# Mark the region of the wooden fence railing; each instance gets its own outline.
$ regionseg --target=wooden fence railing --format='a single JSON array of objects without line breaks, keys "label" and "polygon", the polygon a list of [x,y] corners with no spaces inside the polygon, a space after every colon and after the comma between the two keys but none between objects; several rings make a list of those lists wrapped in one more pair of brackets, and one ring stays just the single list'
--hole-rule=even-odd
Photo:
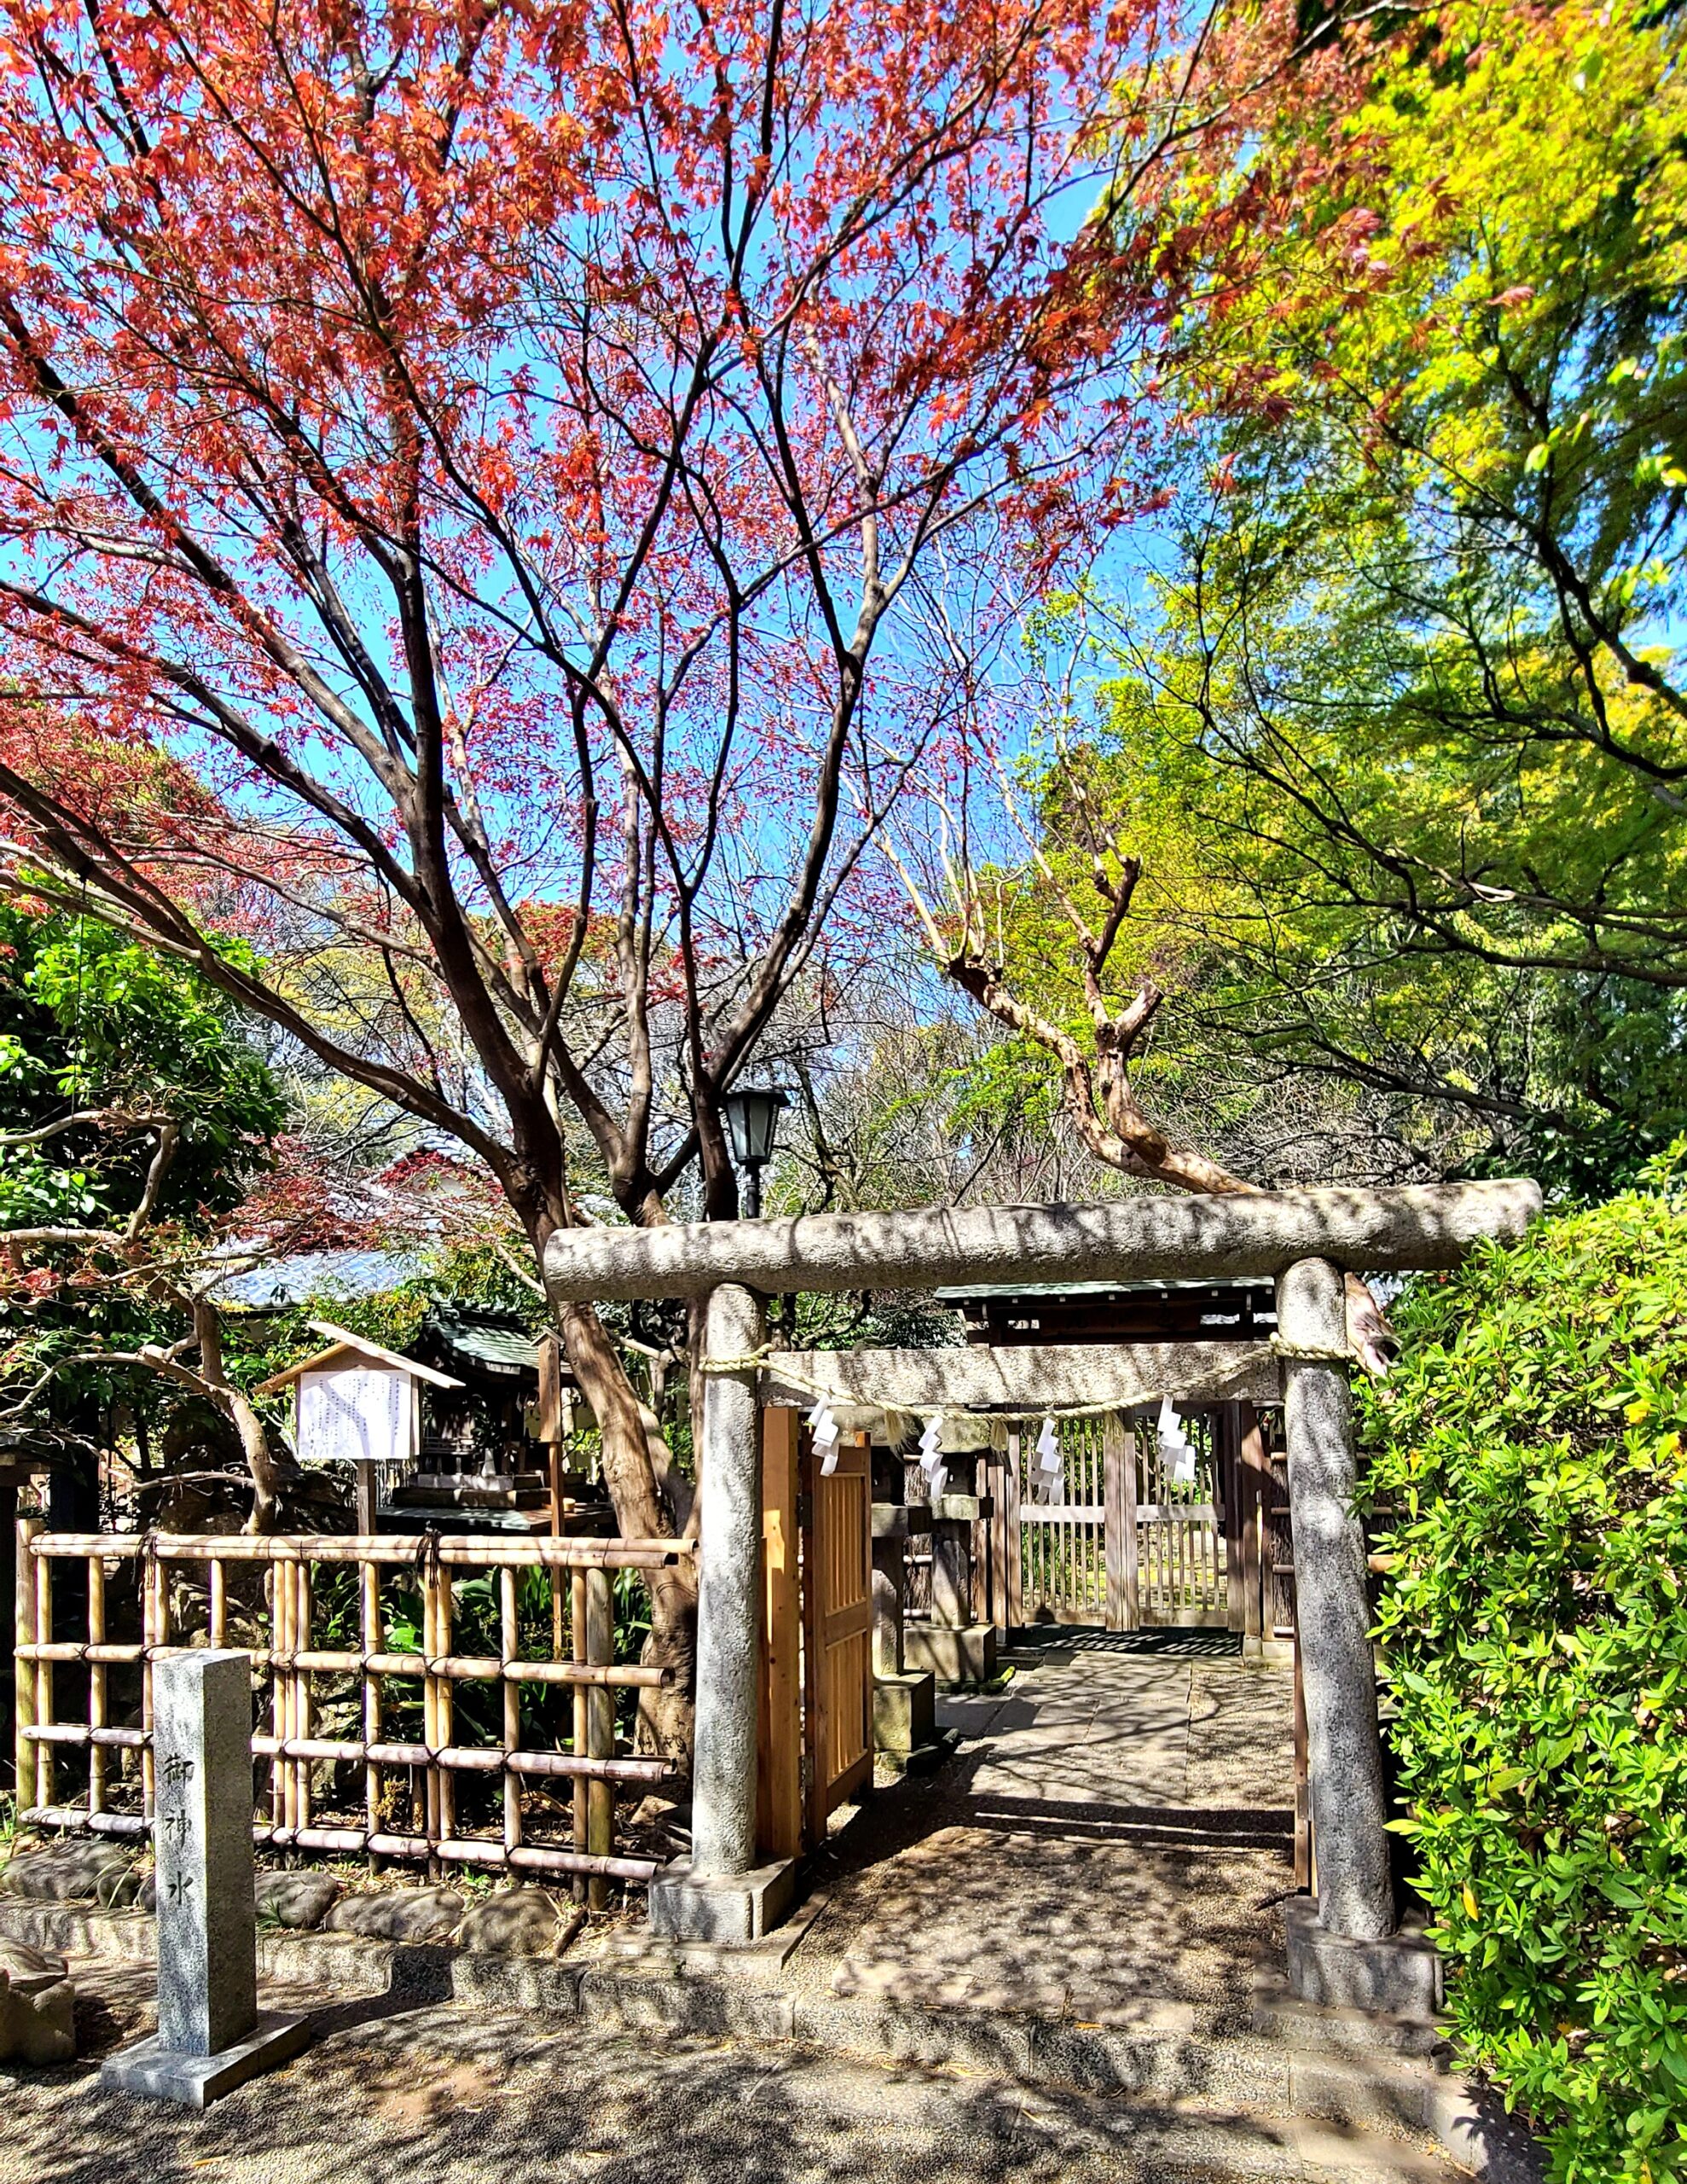
[{"label": "wooden fence railing", "polygon": [[[669,1565],[695,1553],[691,1542],[666,1540],[50,1533],[28,1518],[17,1526],[16,1768],[21,1823],[118,1836],[147,1834],[153,1810],[151,1663],[163,1652],[193,1645],[249,1649],[260,1684],[253,1757],[269,1763],[269,1821],[255,1821],[255,1838],[275,1847],[591,1878],[600,1896],[609,1878],[647,1881],[656,1862],[613,1854],[616,1788],[658,1782],[673,1770],[662,1758],[617,1754],[616,1695],[660,1685],[667,1671],[616,1659],[612,1573]],[[523,1712],[557,1685],[572,1693],[569,1745],[524,1745]],[[548,1574],[554,1608],[534,1619],[543,1658],[523,1652],[520,1585],[535,1571]],[[479,1623],[496,1632],[497,1652],[455,1652],[464,1584],[475,1585]],[[134,1565],[136,1600],[125,1601],[134,1637],[115,1643],[108,1635],[107,1585],[125,1564]],[[491,1685],[501,1699],[478,1734],[459,1721],[459,1687]],[[523,1797],[556,1778],[572,1785],[571,1812],[526,1814]],[[81,1719],[60,1721],[55,1704],[67,1669],[77,1684]],[[61,1802],[55,1775],[77,1754],[79,1802]],[[460,1823],[460,1784],[481,1785],[496,1776],[495,1795],[462,1793],[481,1810]],[[80,1635],[59,1635],[70,1591]],[[317,1629],[331,1593],[334,1631]]]}]

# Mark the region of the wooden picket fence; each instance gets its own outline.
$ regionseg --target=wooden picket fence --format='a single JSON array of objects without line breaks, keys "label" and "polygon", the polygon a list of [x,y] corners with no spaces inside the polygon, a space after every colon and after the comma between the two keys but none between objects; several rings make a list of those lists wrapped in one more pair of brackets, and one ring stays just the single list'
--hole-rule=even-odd
[{"label": "wooden picket fence", "polygon": [[[695,1554],[690,1542],[525,1537],[55,1534],[27,1518],[18,1524],[16,1757],[20,1821],[29,1826],[134,1838],[149,1833],[153,1811],[152,1665],[161,1653],[191,1645],[249,1649],[260,1687],[253,1757],[268,1764],[268,1819],[255,1820],[254,1838],[273,1847],[577,1878],[600,1896],[611,1879],[648,1881],[656,1862],[614,1854],[614,1798],[618,1786],[655,1785],[673,1770],[662,1758],[617,1753],[616,1695],[661,1685],[665,1670],[615,1659],[614,1572],[650,1571]],[[523,1745],[523,1691],[561,1685],[572,1693],[571,1749]],[[469,1582],[496,1596],[497,1653],[455,1653],[459,1588]],[[519,1585],[535,1570],[548,1574],[553,1606],[542,1658],[523,1651]],[[135,1565],[139,1637],[115,1643],[107,1636],[107,1584],[125,1563]],[[491,1777],[501,1792],[501,1825],[495,1834],[459,1825],[460,1783]],[[459,1721],[458,1689],[466,1684],[497,1687],[502,1733],[477,1739]],[[523,1795],[556,1778],[572,1786],[571,1809],[562,1818],[525,1811]],[[336,1591],[335,1620],[355,1623],[356,1643],[320,1644],[312,1626],[329,1591]],[[85,1779],[72,1803],[60,1798],[57,1772],[75,1754]],[[323,1686],[339,1685],[332,1709],[357,1734],[322,1734]],[[76,1682],[82,1719],[60,1720],[55,1705],[64,1680]],[[388,1591],[397,1579],[420,1614],[402,1629]],[[414,1711],[420,1685],[420,1736],[396,1734],[388,1716]],[[231,1616],[258,1629],[258,1645],[230,1635]],[[71,1592],[79,1635],[59,1635]],[[332,1573],[351,1569],[354,1590]]]}]

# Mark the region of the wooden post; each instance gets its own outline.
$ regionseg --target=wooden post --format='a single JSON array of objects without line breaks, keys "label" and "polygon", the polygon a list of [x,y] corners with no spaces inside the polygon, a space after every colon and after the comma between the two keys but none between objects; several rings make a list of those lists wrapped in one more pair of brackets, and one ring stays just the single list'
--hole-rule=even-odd
[{"label": "wooden post", "polygon": [[1103,1425],[1105,1596],[1104,1623],[1109,1631],[1121,1631],[1129,1629],[1127,1597],[1127,1512],[1128,1492],[1126,1477],[1128,1432],[1123,1417],[1116,1411],[1106,1414]]},{"label": "wooden post", "polygon": [[355,1488],[355,1528],[359,1536],[372,1536],[376,1534],[376,1466],[371,1462],[360,1461],[353,1465]]},{"label": "wooden post", "polygon": [[1021,1435],[1017,1428],[1010,1432],[1003,1499],[1006,1541],[1006,1592],[1005,1631],[1023,1626],[1023,1543],[1020,1513]]},{"label": "wooden post", "polygon": [[[561,1537],[563,1529],[561,1481],[561,1453],[559,1446],[553,1443],[548,1453],[549,1481],[551,1536]],[[564,1658],[565,1621],[562,1573],[554,1568],[548,1573],[551,1590],[552,1626],[552,1658],[559,1661]]]},{"label": "wooden post", "polygon": [[536,1408],[539,1439],[554,1451],[562,1438],[561,1348],[559,1337],[553,1332],[542,1337],[537,1346],[537,1390]]},{"label": "wooden post", "polygon": [[[614,1617],[611,1574],[604,1569],[586,1571],[587,1621],[587,1659],[595,1665],[612,1665],[614,1658]],[[607,1857],[612,1854],[614,1826],[614,1785],[608,1780],[591,1779],[588,1783],[588,1849],[593,1856]],[[614,1754],[614,1692],[605,1685],[592,1685],[587,1688],[588,1754],[594,1759],[611,1759]],[[589,1908],[599,1911],[607,1907],[610,1884],[606,1876],[593,1875],[588,1881],[588,1899]]]},{"label": "wooden post", "polygon": [[798,1518],[803,1577],[801,1596],[803,1680],[803,1799],[804,1841],[810,1848],[825,1842],[827,1830],[823,1757],[826,1748],[824,1676],[820,1658],[823,1639],[817,1624],[820,1587],[817,1573],[815,1510],[815,1466],[805,1426],[799,1432]]},{"label": "wooden post", "polygon": [[[310,1564],[301,1558],[297,1566],[297,1623],[294,1636],[295,1662],[293,1676],[295,1737],[306,1740],[311,1736],[313,1705],[310,1671],[298,1665],[297,1654],[310,1648],[312,1624],[312,1586]],[[311,1819],[312,1761],[302,1757],[296,1762],[298,1827],[309,1827]]]},{"label": "wooden post", "polygon": [[14,1625],[10,1635],[0,1630],[0,1753],[12,1752],[15,1739],[15,1646],[20,1641],[16,1629],[17,1474],[10,1467],[0,1467],[0,1612],[12,1613]]},{"label": "wooden post", "polygon": [[[453,1651],[454,1632],[453,1577],[449,1566],[436,1563],[432,1574],[438,1598],[436,1621],[440,1658],[449,1658]],[[442,1675],[436,1681],[436,1713],[437,1749],[446,1749],[455,1743],[455,1686],[450,1677]],[[432,1770],[438,1782],[438,1842],[455,1837],[455,1778],[450,1769],[436,1766]]]},{"label": "wooden post", "polygon": [[1239,1437],[1244,1638],[1261,1642],[1267,1633],[1265,1609],[1267,1589],[1264,1551],[1265,1502],[1269,1479],[1269,1464],[1261,1421],[1252,1404],[1244,1403],[1237,1405]]},{"label": "wooden post", "polygon": [[430,1561],[422,1567],[424,1743],[430,1756],[425,1775],[426,1832],[430,1845],[428,1868],[431,1877],[438,1878],[440,1869],[436,1846],[448,1833],[444,1822],[445,1773],[432,1763],[432,1754],[446,1744],[440,1679],[432,1664],[449,1652],[449,1641],[443,1629],[440,1603],[441,1572],[438,1561]]},{"label": "wooden post", "polygon": [[1004,1452],[993,1448],[989,1455],[988,1474],[992,1501],[992,1512],[989,1522],[990,1543],[989,1566],[990,1588],[988,1620],[1006,1636],[1007,1623],[1006,1478],[1008,1459]]},{"label": "wooden post", "polygon": [[[288,1600],[286,1733],[290,1740],[302,1734],[300,1679],[294,1658],[301,1644],[301,1619],[304,1603],[301,1564],[294,1558],[285,1565]],[[294,1759],[287,1762],[287,1826],[295,1830],[304,1822],[301,1805],[301,1780],[299,1763]]]},{"label": "wooden post", "polygon": [[765,1589],[757,1807],[757,1850],[771,1859],[794,1857],[802,1850],[801,1728],[801,1612],[797,1560],[797,1465],[799,1414],[787,1407],[762,1411],[762,1553]]},{"label": "wooden post", "polygon": [[[106,1804],[107,1747],[95,1740],[93,1732],[107,1726],[107,1669],[103,1663],[90,1661],[88,1667],[88,1718],[90,1733],[89,1749],[89,1810],[91,1815],[104,1810]],[[87,1633],[90,1649],[106,1643],[104,1563],[97,1554],[87,1559]]]},{"label": "wooden post", "polygon": [[[53,1566],[51,1559],[43,1555],[33,1558],[33,1578],[35,1595],[34,1627],[37,1642],[44,1646],[53,1641]],[[50,1742],[38,1742],[34,1747],[34,1803],[44,1808],[55,1802],[54,1751]],[[36,1689],[36,1713],[38,1726],[51,1727],[55,1721],[54,1666],[49,1661],[37,1664]]]},{"label": "wooden post", "polygon": [[[168,1565],[156,1554],[150,1558],[150,1584],[152,1643],[161,1649],[171,1643],[171,1599]],[[146,1815],[150,1820],[155,1816],[156,1773],[153,1767],[150,1743],[144,1751],[142,1773]],[[149,1729],[153,1727],[152,1674],[149,1664],[143,1677],[143,1725]]]},{"label": "wooden post", "polygon": [[1246,1591],[1243,1565],[1243,1480],[1240,1406],[1234,1403],[1222,1405],[1215,1414],[1216,1474],[1224,1508],[1226,1626],[1232,1633],[1245,1630]]},{"label": "wooden post", "polygon": [[[371,1562],[360,1564],[361,1648],[366,1664],[369,1657],[384,1650],[380,1597],[380,1565]],[[367,1747],[381,1741],[380,1678],[369,1672],[366,1665],[362,1676],[362,1734]],[[364,1779],[367,1831],[372,1835],[381,1831],[380,1796],[380,1770],[375,1763],[365,1761]]]},{"label": "wooden post", "polygon": [[[971,1588],[969,1620],[975,1624],[988,1624],[992,1621],[994,1588],[990,1563],[992,1516],[985,1513],[973,1522],[970,1531],[970,1558]],[[986,1450],[974,1457],[972,1486],[982,1504],[991,1496],[992,1452]]]},{"label": "wooden post", "polygon": [[[585,1571],[577,1569],[571,1575],[570,1624],[571,1657],[577,1664],[587,1662],[588,1603]],[[574,1850],[582,1855],[588,1853],[589,1839],[589,1810],[586,1779],[576,1776],[573,1791],[572,1833]],[[572,1745],[576,1756],[587,1756],[589,1740],[586,1687],[576,1684],[573,1693]],[[576,1879],[573,1891],[577,1901],[585,1902],[587,1892],[583,1877]]]},{"label": "wooden post", "polygon": [[[35,1662],[19,1660],[16,1666],[14,1750],[16,1803],[20,1812],[33,1802],[35,1746],[27,1732],[37,1725],[38,1672]],[[18,1645],[38,1643],[34,1563],[30,1545],[44,1528],[42,1519],[29,1516],[18,1521],[16,1527],[15,1618]]]},{"label": "wooden post", "polygon": [[1123,1554],[1123,1629],[1133,1630],[1143,1628],[1139,1558],[1138,1438],[1128,1413],[1122,1414],[1121,1447]]},{"label": "wooden post", "polygon": [[[270,1682],[271,1733],[278,1744],[287,1736],[287,1683],[283,1663],[287,1645],[286,1635],[290,1587],[287,1565],[277,1557],[268,1561],[267,1571],[270,1612],[270,1639],[269,1666]],[[287,1821],[286,1803],[287,1763],[278,1750],[270,1762],[270,1805],[272,1827],[282,1827]],[[146,1588],[143,1565],[143,1595]]]},{"label": "wooden post", "polygon": [[[506,1755],[520,1748],[519,1683],[508,1674],[510,1665],[519,1655],[515,1569],[507,1565],[500,1571],[500,1657],[503,1674],[501,1685],[502,1699],[502,1748]],[[503,1774],[503,1832],[506,1858],[520,1845],[522,1836],[520,1782],[507,1763]]]},{"label": "wooden post", "polygon": [[[277,1600],[275,1643],[278,1657],[275,1670],[279,1711],[278,1735],[284,1744],[296,1734],[294,1711],[296,1702],[292,1658],[297,1642],[297,1594],[295,1562],[290,1556],[276,1563],[275,1574]],[[284,1753],[278,1756],[281,1782],[280,1824],[287,1830],[298,1825],[296,1805],[296,1771]]]}]

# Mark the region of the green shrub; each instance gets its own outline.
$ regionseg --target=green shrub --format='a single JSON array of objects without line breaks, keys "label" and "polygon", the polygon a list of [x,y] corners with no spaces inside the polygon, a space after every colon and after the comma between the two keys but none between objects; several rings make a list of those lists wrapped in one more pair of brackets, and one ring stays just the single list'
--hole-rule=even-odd
[{"label": "green shrub", "polygon": [[1650,1188],[1542,1223],[1520,1247],[1482,1251],[1458,1274],[1416,1285],[1395,1315],[1406,1349],[1394,1376],[1362,1399],[1372,1490],[1400,1514],[1379,1623],[1399,1706],[1394,1739],[1418,1875],[1448,1966],[1451,2013],[1464,2050],[1547,2135],[1558,2180],[1687,2177],[1687,1192],[1661,1174]]}]

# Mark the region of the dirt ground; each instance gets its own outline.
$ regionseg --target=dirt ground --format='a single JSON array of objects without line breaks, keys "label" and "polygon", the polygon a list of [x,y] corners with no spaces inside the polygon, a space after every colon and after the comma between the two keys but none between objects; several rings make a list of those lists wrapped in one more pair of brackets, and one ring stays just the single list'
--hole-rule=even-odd
[{"label": "dirt ground", "polygon": [[942,1700],[939,1719],[962,1740],[955,1758],[937,1774],[871,1806],[838,1841],[821,1881],[831,1903],[786,1972],[837,1991],[1070,2016],[1097,2023],[1139,2015],[1144,2001],[1215,2002],[1245,2015],[1257,1973],[1281,1954],[1279,1902],[1292,1889],[1292,1692],[1286,1671],[1245,1666],[1220,1636],[1164,1633],[1153,1647],[1093,1635],[1052,1643],[998,1693]]},{"label": "dirt ground", "polygon": [[[101,2090],[98,2058],[151,2028],[150,1973],[78,1963],[82,2059],[55,2071],[0,2072],[0,2184],[179,2184],[201,2177],[240,2184],[467,2184],[542,2176],[551,2184],[1229,2184],[1230,2180],[1448,2184],[1459,2173],[1413,2146],[1311,2122],[1090,2099],[1015,2077],[979,2077],[804,2048],[610,2030],[512,2013],[267,1989],[264,2007],[320,2008],[318,2036],[298,2062],[234,2093],[200,2117]],[[1063,1639],[994,1693],[946,1701],[942,1717],[961,1741],[945,1769],[871,1802],[818,1864],[826,1907],[779,1977],[785,1986],[1138,2024],[1152,2002],[1246,2006],[1256,1972],[1280,1949],[1277,1904],[1292,1886],[1289,1687],[1283,1675],[1246,1668],[1225,1647],[1194,1633],[1151,1649]]]}]

